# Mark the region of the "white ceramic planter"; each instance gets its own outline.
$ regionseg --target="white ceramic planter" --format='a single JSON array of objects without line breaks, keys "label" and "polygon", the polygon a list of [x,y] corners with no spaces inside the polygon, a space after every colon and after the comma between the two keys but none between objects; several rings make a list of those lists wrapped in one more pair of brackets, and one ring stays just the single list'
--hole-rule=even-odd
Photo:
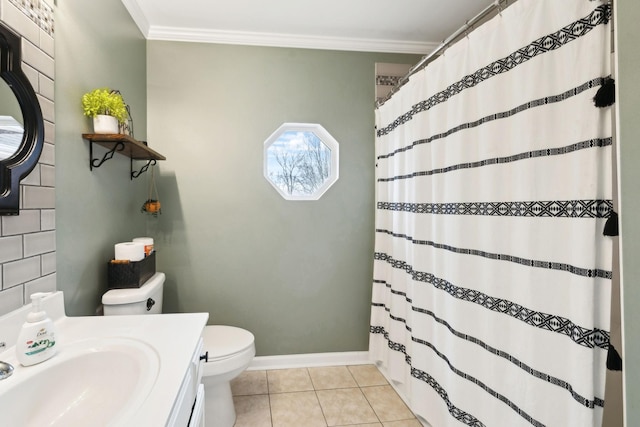
[{"label": "white ceramic planter", "polygon": [[117,119],[115,117],[107,115],[98,115],[93,118],[93,125],[95,134],[119,134],[119,127]]}]

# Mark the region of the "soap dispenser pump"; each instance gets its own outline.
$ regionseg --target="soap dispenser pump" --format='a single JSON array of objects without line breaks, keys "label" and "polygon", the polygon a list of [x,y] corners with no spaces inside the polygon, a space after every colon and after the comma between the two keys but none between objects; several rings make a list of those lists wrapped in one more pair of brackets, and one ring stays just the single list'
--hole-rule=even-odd
[{"label": "soap dispenser pump", "polygon": [[56,354],[55,327],[53,322],[41,308],[41,299],[49,294],[47,293],[35,293],[31,295],[32,307],[32,311],[27,314],[26,321],[23,325],[18,337],[16,348],[16,356],[19,362],[24,366],[30,366],[45,361]]}]

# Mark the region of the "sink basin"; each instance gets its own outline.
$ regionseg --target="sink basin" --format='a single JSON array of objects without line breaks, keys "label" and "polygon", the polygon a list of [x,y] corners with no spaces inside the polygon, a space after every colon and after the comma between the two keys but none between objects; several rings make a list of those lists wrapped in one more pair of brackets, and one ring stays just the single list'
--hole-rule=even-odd
[{"label": "sink basin", "polygon": [[62,346],[54,357],[42,363],[28,367],[18,366],[16,359],[7,361],[15,365],[15,372],[11,377],[0,382],[0,425],[5,426],[69,427],[78,426],[117,426],[140,407],[151,391],[158,375],[160,365],[158,353],[144,342],[133,339],[113,337],[78,341]]}]

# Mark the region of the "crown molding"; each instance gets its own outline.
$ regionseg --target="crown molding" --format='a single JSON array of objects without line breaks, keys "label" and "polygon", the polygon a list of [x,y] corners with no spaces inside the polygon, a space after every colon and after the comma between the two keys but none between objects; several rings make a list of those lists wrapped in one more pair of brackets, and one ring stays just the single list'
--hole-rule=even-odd
[{"label": "crown molding", "polygon": [[[343,38],[285,34],[196,29],[189,29],[174,27],[150,26],[144,36],[149,40],[176,41],[210,43],[240,45],[278,47],[315,49],[372,52],[416,54],[427,54],[440,45],[436,43],[414,42],[372,39]],[[132,16],[141,29],[148,27],[142,26],[132,12]],[[124,4],[132,2],[132,0],[123,0]]]},{"label": "crown molding", "polygon": [[121,1],[136,24],[142,33],[144,37],[148,39],[150,29],[150,25],[145,15],[136,0],[121,0]]}]

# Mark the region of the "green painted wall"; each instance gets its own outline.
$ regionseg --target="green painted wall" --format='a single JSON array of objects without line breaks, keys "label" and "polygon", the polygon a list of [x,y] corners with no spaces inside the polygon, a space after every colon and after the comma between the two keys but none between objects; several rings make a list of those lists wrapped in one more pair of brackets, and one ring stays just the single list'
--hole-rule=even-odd
[{"label": "green painted wall", "polygon": [[637,217],[640,210],[640,193],[637,186],[640,181],[640,121],[640,81],[638,76],[640,68],[640,50],[637,45],[640,38],[640,3],[633,1],[617,1],[617,31],[618,77],[617,81],[619,118],[618,134],[620,157],[620,189],[621,195],[620,230],[621,234],[623,321],[624,354],[623,355],[624,369],[626,416],[626,425],[630,427],[640,424],[640,371],[636,368],[640,363],[640,314],[638,308],[640,301],[640,287],[638,281],[640,274],[640,222]]},{"label": "green painted wall", "polygon": [[[166,156],[168,161],[160,163],[158,184],[163,214],[147,223],[158,250],[158,269],[166,272],[165,311],[209,311],[210,322],[239,326],[254,332],[258,355],[268,355],[367,350],[373,251],[374,179],[374,62],[416,63],[417,56],[152,41],[148,42],[148,121],[149,145]],[[340,143],[340,179],[317,201],[285,201],[263,177],[263,142],[284,122],[320,123]]]},{"label": "green painted wall", "polygon": [[[146,184],[143,180],[133,181],[129,179],[130,160],[118,155],[93,172],[89,171],[89,144],[81,138],[81,134],[92,131],[91,121],[82,115],[81,95],[97,87],[109,87],[119,89],[132,110],[135,121],[136,138],[144,139],[146,132],[146,42],[120,0],[87,1],[83,0],[66,0],[58,2],[55,12],[55,32],[56,166],[57,284],[58,289],[64,291],[67,313],[73,315],[93,314],[106,287],[106,263],[113,255],[113,244],[145,233],[145,217],[138,211],[145,198]],[[102,156],[106,150],[99,147],[93,152]]]}]

